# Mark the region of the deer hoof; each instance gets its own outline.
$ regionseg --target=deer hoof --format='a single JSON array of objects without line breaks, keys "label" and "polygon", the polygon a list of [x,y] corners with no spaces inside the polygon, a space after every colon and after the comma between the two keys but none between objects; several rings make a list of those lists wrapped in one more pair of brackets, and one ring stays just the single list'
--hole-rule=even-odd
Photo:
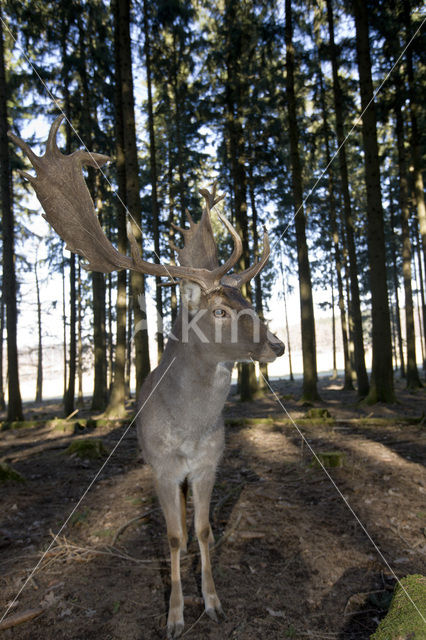
[{"label": "deer hoof", "polygon": [[167,627],[167,639],[169,640],[173,640],[180,637],[184,628],[184,624],[182,620],[178,622],[168,622]]},{"label": "deer hoof", "polygon": [[220,619],[222,619],[226,617],[222,607],[218,598],[216,597],[215,601],[212,606],[208,607],[206,607],[206,614],[213,620],[217,623],[219,623]]}]

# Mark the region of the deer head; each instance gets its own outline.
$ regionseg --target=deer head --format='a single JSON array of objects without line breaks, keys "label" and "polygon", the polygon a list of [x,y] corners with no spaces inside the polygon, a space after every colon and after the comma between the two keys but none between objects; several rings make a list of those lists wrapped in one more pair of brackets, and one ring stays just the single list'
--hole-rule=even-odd
[{"label": "deer head", "polygon": [[196,225],[188,213],[189,229],[174,227],[184,235],[184,248],[173,247],[178,254],[179,265],[161,265],[143,260],[129,223],[127,228],[131,257],[119,253],[104,234],[95,212],[93,203],[82,173],[82,165],[89,165],[98,168],[110,159],[106,156],[79,150],[69,155],[61,154],[55,139],[64,116],[58,116],[51,127],[43,156],[37,156],[27,144],[9,131],[9,136],[26,154],[36,171],[36,177],[21,171],[21,175],[31,183],[44,210],[44,217],[66,243],[68,249],[87,259],[86,269],[108,273],[114,270],[129,269],[152,275],[178,279],[181,286],[182,305],[194,329],[194,339],[198,340],[219,360],[247,360],[251,358],[263,361],[271,361],[284,352],[284,346],[267,328],[241,294],[241,286],[257,275],[267,262],[270,251],[267,233],[264,231],[262,256],[258,262],[242,272],[229,274],[242,254],[242,244],[237,232],[227,219],[217,212],[219,218],[233,238],[234,247],[230,257],[223,265],[218,265],[217,250],[210,222],[210,211],[224,196],[216,196],[215,185],[211,193],[206,188],[200,191],[205,200],[205,206],[200,222]]}]

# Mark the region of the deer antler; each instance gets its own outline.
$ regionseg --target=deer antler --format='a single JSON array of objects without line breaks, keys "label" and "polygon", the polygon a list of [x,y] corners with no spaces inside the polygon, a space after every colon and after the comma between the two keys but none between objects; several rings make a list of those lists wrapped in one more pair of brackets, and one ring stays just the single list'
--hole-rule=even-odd
[{"label": "deer antler", "polygon": [[[219,218],[233,236],[234,248],[230,257],[223,265],[210,269],[190,266],[194,263],[177,265],[163,265],[144,261],[140,255],[137,243],[128,224],[127,229],[131,252],[131,257],[119,253],[105,236],[95,212],[94,205],[82,173],[82,165],[88,165],[99,168],[109,160],[109,156],[80,150],[68,155],[61,154],[56,142],[56,136],[63,119],[61,114],[52,125],[49,133],[44,155],[38,157],[25,142],[11,132],[7,134],[22,150],[28,157],[36,171],[36,177],[22,171],[21,175],[31,183],[45,212],[44,217],[66,243],[68,249],[84,257],[87,261],[86,269],[108,273],[115,270],[130,269],[151,275],[181,278],[193,281],[200,285],[204,291],[209,292],[217,288],[221,283],[239,286],[258,273],[265,263],[269,254],[269,246],[265,232],[264,254],[260,262],[238,275],[228,276],[224,275],[237,263],[242,251],[242,243],[235,229],[222,215],[218,213]],[[209,215],[210,208],[224,197],[216,197],[216,185],[211,193],[206,189],[200,190],[206,201],[205,215]],[[190,218],[191,229],[185,231],[192,232],[196,226]],[[178,250],[181,255],[185,250]]]}]

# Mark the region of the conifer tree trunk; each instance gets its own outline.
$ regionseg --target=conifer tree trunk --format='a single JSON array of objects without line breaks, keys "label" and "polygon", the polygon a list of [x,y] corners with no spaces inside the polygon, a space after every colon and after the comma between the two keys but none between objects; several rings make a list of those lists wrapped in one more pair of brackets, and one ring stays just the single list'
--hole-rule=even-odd
[{"label": "conifer tree trunk", "polygon": [[66,288],[65,265],[65,259],[66,258],[62,257],[61,269],[62,287],[62,308],[63,342],[63,398],[64,400],[66,395],[67,381],[67,365],[68,361],[67,356],[67,325],[66,302]]},{"label": "conifer tree trunk", "polygon": [[4,337],[5,315],[5,311],[3,299],[3,288],[1,284],[0,291],[0,411],[5,410],[6,406],[4,392],[4,361],[3,357]]},{"label": "conifer tree trunk", "polygon": [[283,255],[283,250],[281,249],[280,261],[280,265],[282,280],[282,290],[284,306],[285,325],[286,329],[287,345],[287,351],[289,362],[289,367],[290,381],[294,380],[292,365],[291,350],[291,345],[289,327],[288,319],[287,298],[287,285],[285,277]]},{"label": "conifer tree trunk", "polygon": [[[422,245],[423,261],[423,268],[426,275],[426,207],[424,193],[423,171],[421,156],[421,135],[419,135],[418,118],[419,96],[417,95],[414,75],[412,53],[412,47],[408,46],[405,53],[408,84],[409,109],[411,124],[411,134],[410,139],[411,155],[413,167],[413,177],[414,195]],[[412,35],[411,19],[410,10],[410,1],[404,0],[404,13],[406,33],[406,43],[410,42]],[[426,314],[424,308],[423,317],[423,334],[426,335]]]},{"label": "conifer tree trunk", "polygon": [[[70,270],[69,275],[70,297],[69,349],[68,370],[68,378],[66,391],[64,397],[64,406],[65,416],[69,415],[74,411],[75,393],[76,361],[76,320],[77,316],[76,309],[76,256],[71,252],[69,260]],[[69,59],[67,51],[67,38],[69,26],[64,12],[61,12],[61,34],[62,78],[64,97],[64,109],[66,117],[65,130],[65,146],[67,155],[71,154],[71,132],[70,128],[71,112],[69,85],[70,80],[69,75]]]},{"label": "conifer tree trunk", "polygon": [[334,104],[337,141],[339,149],[339,164],[341,187],[343,198],[343,205],[346,239],[349,263],[350,302],[349,315],[351,326],[351,335],[353,342],[353,351],[358,391],[359,396],[364,397],[369,393],[369,383],[365,363],[365,358],[358,277],[358,268],[354,237],[354,226],[352,214],[352,207],[350,197],[348,171],[345,144],[343,109],[343,103],[338,71],[338,64],[337,51],[334,38],[334,20],[332,6],[332,0],[327,0],[327,13],[329,33],[330,55],[332,67]]},{"label": "conifer tree trunk", "polygon": [[81,261],[80,256],[78,256],[77,263],[77,378],[78,382],[77,401],[78,406],[82,407],[84,403],[83,396],[83,350],[82,327],[82,292],[81,269]]},{"label": "conifer tree trunk", "polygon": [[317,389],[317,372],[314,315],[312,293],[311,276],[306,237],[306,223],[303,202],[302,172],[299,151],[299,134],[296,113],[296,105],[294,83],[294,58],[293,35],[291,0],[285,0],[285,12],[286,76],[286,90],[290,145],[290,155],[292,175],[292,186],[294,206],[298,264],[300,305],[301,309],[302,352],[303,362],[303,398],[307,401],[315,401],[320,399]]},{"label": "conifer tree trunk", "polygon": [[0,5],[0,196],[2,212],[3,260],[3,276],[2,281],[4,302],[6,309],[7,346],[8,378],[8,404],[7,419],[11,421],[23,419],[22,405],[19,382],[17,339],[17,314],[16,291],[15,256],[14,245],[14,225],[12,184],[8,140],[7,135],[8,125],[7,102],[8,89],[6,83],[2,14]]},{"label": "conifer tree trunk", "polygon": [[[247,179],[245,165],[243,161],[245,149],[244,144],[244,133],[242,125],[243,116],[242,111],[242,90],[240,76],[242,72],[240,68],[242,53],[242,43],[240,38],[233,38],[232,26],[237,18],[236,11],[238,4],[238,0],[225,0],[225,17],[227,25],[226,64],[226,89],[227,129],[229,144],[229,154],[233,201],[233,208],[235,215],[235,227],[242,240],[243,251],[239,263],[240,271],[248,268],[250,259],[247,208]],[[239,375],[239,391],[241,401],[252,401],[258,389],[254,364],[239,363],[238,367]],[[248,299],[252,298],[249,285],[243,285],[242,293]]]},{"label": "conifer tree trunk", "polygon": [[[149,138],[150,160],[151,203],[152,218],[153,222],[154,246],[154,262],[160,264],[160,242],[159,219],[159,208],[157,184],[157,161],[152,91],[151,52],[147,0],[144,0],[143,4],[144,24],[144,36],[145,36],[144,49],[148,99],[147,103],[148,109],[148,124]],[[157,343],[158,359],[160,359],[164,349],[164,339],[162,329],[163,306],[162,297],[161,277],[155,277],[156,288],[155,293],[157,317],[157,330],[156,339]]]},{"label": "conifer tree trunk", "polygon": [[[250,202],[252,213],[253,252],[254,258],[259,259],[258,217],[254,187],[254,179],[253,175],[252,158],[248,165],[249,175],[248,186],[249,190]],[[269,391],[268,383],[269,379],[268,374],[268,367],[266,363],[259,363],[260,374],[255,397],[259,397]],[[259,317],[264,321],[262,286],[262,282],[260,273],[255,276],[255,309]]]},{"label": "conifer tree trunk", "polygon": [[403,268],[403,274],[405,301],[406,340],[407,360],[406,376],[408,389],[414,389],[422,387],[419,376],[416,361],[415,332],[413,299],[412,286],[412,274],[411,265],[412,255],[409,222],[410,215],[408,185],[406,161],[404,143],[404,132],[403,119],[401,109],[401,96],[397,86],[396,88],[395,101],[395,109],[396,125],[395,130],[397,141],[398,158],[399,180],[399,200],[401,213],[402,246]]},{"label": "conifer tree trunk", "polygon": [[[116,46],[117,65],[119,65],[120,83],[117,88],[119,94],[118,107],[122,112],[123,125],[122,130],[123,135],[126,189],[125,203],[131,216],[132,231],[142,253],[141,208],[139,185],[139,172],[136,141],[132,64],[130,32],[130,0],[115,0],[116,8],[116,27],[117,31]],[[137,394],[150,370],[147,322],[145,310],[145,305],[140,301],[145,299],[145,275],[135,271],[131,271],[131,283],[133,303],[136,380],[136,392]]]},{"label": "conifer tree trunk", "polygon": [[[91,272],[91,276],[93,307],[93,342],[94,364],[94,381],[91,410],[101,410],[105,409],[107,399],[106,368],[106,338],[105,315],[105,277],[103,273],[97,272]],[[83,110],[81,116],[81,122],[82,130],[81,135],[89,150],[96,150],[93,140],[93,125],[96,120],[93,116],[87,68],[87,48],[92,45],[90,38],[86,38],[86,32],[80,15],[78,20],[79,38],[79,55],[80,59],[79,70],[83,103]],[[102,201],[99,196],[100,186],[100,172],[90,168],[88,169],[87,184],[90,192],[96,204],[95,209],[101,224]]]},{"label": "conifer tree trunk", "polygon": [[[426,334],[424,330],[422,332],[422,325],[424,328],[424,323],[426,312],[426,300],[424,283],[424,279],[422,270],[421,243],[419,237],[418,228],[415,231],[415,252],[417,259],[417,269],[418,275],[419,285],[418,289],[420,293],[421,307],[422,312],[420,318],[420,302],[418,306],[419,320],[419,325],[423,338],[423,343],[426,339]],[[426,350],[423,348],[423,371],[426,371]]]},{"label": "conifer tree trunk", "polygon": [[385,255],[384,226],[381,196],[380,171],[376,125],[376,118],[371,69],[367,7],[363,0],[353,0],[356,34],[357,61],[360,86],[362,115],[362,131],[364,152],[365,178],[367,197],[367,234],[372,312],[372,347],[373,355],[371,383],[368,401],[374,403],[378,401],[393,402],[395,398],[393,383],[392,352]]},{"label": "conifer tree trunk", "polygon": [[[353,375],[349,353],[347,321],[344,297],[344,292],[342,274],[342,260],[339,233],[337,221],[334,176],[333,168],[331,159],[330,142],[330,129],[328,121],[323,77],[320,60],[318,60],[319,72],[320,98],[324,132],[325,154],[325,161],[328,168],[328,198],[330,222],[330,229],[334,250],[334,257],[337,280],[338,294],[338,304],[340,313],[343,349],[344,357],[344,390],[353,390],[354,388],[352,379]],[[317,50],[319,49],[320,39],[317,31]],[[333,305],[333,330],[334,328],[334,303]],[[334,368],[337,376],[337,371],[335,363]]]},{"label": "conifer tree trunk", "polygon": [[41,305],[40,292],[40,285],[38,275],[38,256],[36,252],[34,268],[35,274],[36,299],[37,313],[38,344],[37,357],[36,393],[35,398],[35,402],[42,402],[43,373],[43,360],[42,337]]},{"label": "conifer tree trunk", "polygon": [[400,366],[400,374],[401,378],[406,378],[405,365],[405,361],[403,347],[400,313],[399,294],[399,283],[397,262],[395,242],[395,234],[394,205],[392,195],[390,192],[389,199],[390,213],[392,237],[392,243],[391,247],[392,251],[392,270],[395,301],[395,317],[397,337]]},{"label": "conifer tree trunk", "polygon": [[[120,30],[119,25],[120,19],[119,4],[121,0],[114,0],[114,39],[115,67],[115,93],[116,107],[115,111],[116,139],[116,161],[119,203],[116,210],[117,232],[117,243],[119,252],[125,254],[127,250],[126,211],[123,205],[126,201],[126,172],[123,111],[121,103],[122,97],[120,88],[123,81],[120,59]],[[125,372],[126,350],[126,291],[127,275],[125,269],[117,272],[116,326],[116,339],[113,370],[113,379],[109,401],[104,414],[108,417],[124,417],[126,412],[125,407]],[[111,287],[111,278],[109,282]]]}]

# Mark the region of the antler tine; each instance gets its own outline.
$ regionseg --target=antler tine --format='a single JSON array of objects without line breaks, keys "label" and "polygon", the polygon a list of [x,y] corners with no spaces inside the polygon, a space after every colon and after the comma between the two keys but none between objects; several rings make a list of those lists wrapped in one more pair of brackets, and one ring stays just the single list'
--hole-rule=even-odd
[{"label": "antler tine", "polygon": [[[40,165],[40,157],[36,155],[33,151],[30,146],[17,136],[11,131],[8,131],[7,134],[10,139],[21,149],[28,158],[35,169]],[[25,172],[19,172],[31,182],[31,179],[35,179]]]},{"label": "antler tine", "polygon": [[49,132],[48,137],[46,144],[46,154],[59,154],[60,152],[56,142],[57,134],[59,128],[63,121],[65,117],[62,113],[54,121],[51,127]]},{"label": "antler tine", "polygon": [[232,254],[224,264],[216,269],[217,274],[219,279],[227,273],[237,262],[241,256],[243,250],[242,241],[239,235],[236,230],[233,226],[221,213],[217,212],[217,214],[220,220],[228,230],[233,238],[234,246]]},{"label": "antler tine", "polygon": [[239,273],[235,276],[238,280],[238,285],[240,288],[243,284],[248,282],[252,279],[263,269],[265,265],[268,260],[270,253],[270,245],[267,231],[264,226],[263,237],[263,246],[262,255],[260,259],[253,265],[247,269]]}]

